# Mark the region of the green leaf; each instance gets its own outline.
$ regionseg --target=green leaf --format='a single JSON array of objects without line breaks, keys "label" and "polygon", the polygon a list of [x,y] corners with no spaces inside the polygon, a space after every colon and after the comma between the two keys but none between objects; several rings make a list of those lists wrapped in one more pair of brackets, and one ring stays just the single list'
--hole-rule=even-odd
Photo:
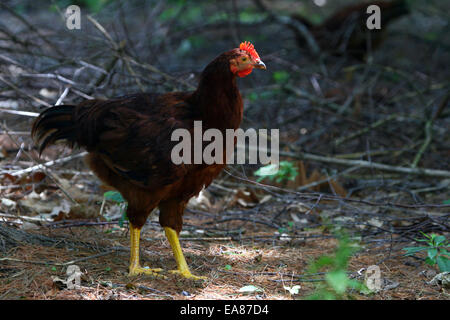
[{"label": "green leaf", "polygon": [[428,255],[429,259],[433,260],[434,261],[438,253],[438,249],[434,248],[428,250]]},{"label": "green leaf", "polygon": [[438,256],[436,260],[440,271],[443,272],[450,272],[450,259],[449,259],[444,256]]},{"label": "green leaf", "polygon": [[278,83],[283,83],[287,82],[290,76],[290,74],[288,72],[284,71],[277,71],[273,73],[273,79]]},{"label": "green leaf", "polygon": [[278,231],[280,234],[285,233],[287,232],[286,228],[282,227],[278,228]]},{"label": "green leaf", "polygon": [[316,263],[315,263],[318,268],[320,268],[324,266],[328,266],[333,264],[334,262],[334,258],[330,256],[323,256],[318,259],[317,259]]},{"label": "green leaf", "polygon": [[349,282],[349,287],[353,289],[358,290],[361,294],[368,295],[373,293],[373,291],[368,288],[365,284],[353,279],[351,279],[347,282]]},{"label": "green leaf", "polygon": [[259,99],[259,95],[255,92],[251,92],[253,93],[248,94],[247,98],[251,101],[253,102],[258,100]]},{"label": "green leaf", "polygon": [[432,266],[436,264],[436,260],[430,259],[428,256],[425,260],[426,263]]},{"label": "green leaf", "polygon": [[430,235],[427,234],[421,231],[419,232],[425,237],[430,240],[432,240],[435,235],[434,234]]},{"label": "green leaf", "polygon": [[119,192],[115,191],[108,191],[104,193],[104,197],[108,200],[112,200],[111,201],[121,204],[120,203],[126,202],[125,200]]},{"label": "green leaf", "polygon": [[288,161],[282,161],[278,164],[270,164],[260,168],[253,173],[255,174],[253,175],[263,177],[256,180],[260,181],[264,178],[268,178],[271,180],[275,178],[276,182],[281,182],[284,180],[295,180],[295,178],[298,174],[297,168],[294,165],[294,164]]},{"label": "green leaf", "polygon": [[445,243],[446,239],[444,235],[443,237],[442,235],[440,236],[436,236],[434,240],[434,241],[437,247],[438,246],[439,246]]},{"label": "green leaf", "polygon": [[259,168],[259,169],[254,172],[254,175],[258,176],[262,176],[262,177],[274,175],[278,172],[279,166],[276,164],[271,164],[264,166]]},{"label": "green leaf", "polygon": [[326,274],[326,280],[329,285],[339,294],[343,294],[347,290],[348,284],[348,280],[349,280],[346,274],[343,270],[337,270]]},{"label": "green leaf", "polygon": [[230,265],[225,265],[224,269],[227,270],[231,270],[232,268],[232,266]]},{"label": "green leaf", "polygon": [[402,249],[402,250],[406,251],[405,255],[408,256],[410,256],[416,254],[416,253],[421,251],[426,250],[429,248],[427,247],[406,247]]},{"label": "green leaf", "polygon": [[177,12],[178,12],[177,8],[173,7],[170,7],[166,9],[159,15],[159,19],[163,21],[166,21],[176,16]]}]

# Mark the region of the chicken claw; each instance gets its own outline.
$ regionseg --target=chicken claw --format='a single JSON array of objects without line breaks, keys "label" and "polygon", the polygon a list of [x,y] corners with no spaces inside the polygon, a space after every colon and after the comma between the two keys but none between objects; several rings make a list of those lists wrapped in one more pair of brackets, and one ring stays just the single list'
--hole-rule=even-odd
[{"label": "chicken claw", "polygon": [[131,276],[136,276],[142,274],[149,275],[166,279],[167,277],[158,273],[162,271],[162,269],[160,268],[153,268],[136,266],[136,267],[131,267],[128,275]]},{"label": "chicken claw", "polygon": [[203,280],[203,281],[207,280],[207,277],[203,276],[198,276],[194,275],[188,270],[182,270],[184,271],[176,270],[170,270],[169,272],[173,274],[176,274],[181,276],[187,279],[198,280]]}]

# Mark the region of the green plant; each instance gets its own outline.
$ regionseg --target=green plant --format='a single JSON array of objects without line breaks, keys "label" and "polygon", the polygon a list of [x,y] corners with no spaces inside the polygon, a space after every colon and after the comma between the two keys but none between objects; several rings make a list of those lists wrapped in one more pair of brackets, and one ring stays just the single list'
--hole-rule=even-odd
[{"label": "green plant", "polygon": [[290,76],[290,75],[288,72],[284,71],[276,71],[274,72],[273,73],[273,78],[276,83],[281,84],[285,83],[289,80]]},{"label": "green plant", "polygon": [[314,292],[306,298],[312,300],[331,300],[344,299],[348,297],[347,294],[348,289],[353,289],[363,293],[370,293],[370,291],[364,284],[357,280],[348,278],[347,269],[350,258],[359,248],[359,245],[355,242],[351,241],[348,235],[344,232],[340,231],[338,235],[338,245],[335,251],[332,255],[323,255],[314,261],[311,262],[308,269],[308,272],[313,274],[318,272],[323,269],[327,270],[325,274],[325,281],[321,282],[317,284]]},{"label": "green plant", "polygon": [[425,246],[411,247],[406,247],[402,249],[406,252],[405,256],[415,256],[415,254],[421,251],[427,251],[427,256],[425,260],[426,263],[432,266],[437,264],[441,272],[450,272],[450,254],[447,250],[450,246],[445,236],[433,234],[429,235],[425,233],[421,232],[424,237],[423,239],[416,239],[416,241],[425,243]]},{"label": "green plant", "polygon": [[104,195],[105,199],[110,200],[114,202],[120,206],[121,210],[121,217],[118,222],[119,226],[123,228],[123,222],[128,220],[128,218],[126,214],[127,208],[127,203],[126,201],[120,193],[116,191],[108,191],[104,193]]},{"label": "green plant", "polygon": [[255,171],[253,175],[258,176],[257,180],[258,182],[266,178],[270,180],[274,180],[279,183],[285,181],[290,180],[294,180],[298,174],[298,170],[297,169],[292,162],[286,161],[282,161],[278,164],[270,164],[262,167]]},{"label": "green plant", "polygon": [[282,227],[278,228],[278,232],[281,234],[289,232],[294,232],[295,230],[294,223],[293,221],[289,221],[287,224],[287,227]]}]

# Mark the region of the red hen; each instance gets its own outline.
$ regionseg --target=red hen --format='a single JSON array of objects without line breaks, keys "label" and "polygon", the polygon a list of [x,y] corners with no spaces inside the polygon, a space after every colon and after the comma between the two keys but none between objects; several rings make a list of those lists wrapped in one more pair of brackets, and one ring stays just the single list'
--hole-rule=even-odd
[{"label": "red hen", "polygon": [[65,105],[55,106],[42,112],[33,124],[32,136],[38,145],[41,152],[49,145],[63,139],[70,145],[78,145],[88,150],[87,161],[90,167],[102,181],[118,190],[128,202],[127,215],[130,223],[131,251],[129,275],[147,274],[156,275],[161,269],[142,268],[139,263],[139,243],[140,231],[151,211],[157,206],[160,210],[159,220],[172,247],[178,269],[171,271],[187,278],[198,279],[205,279],[191,274],[181,250],[178,237],[182,227],[182,218],[187,201],[209,185],[226,164],[185,164],[175,165],[171,160],[171,150],[177,142],[171,141],[171,134],[176,129],[186,129],[193,133],[194,121],[202,121],[202,129],[216,128],[225,133],[225,129],[238,129],[243,115],[243,104],[236,82],[236,78],[248,75],[255,68],[266,69],[251,43],[245,42],[240,47],[221,54],[208,65],[201,74],[199,85],[194,92],[176,92],[164,94],[134,94],[108,100],[89,100],[76,105]]}]

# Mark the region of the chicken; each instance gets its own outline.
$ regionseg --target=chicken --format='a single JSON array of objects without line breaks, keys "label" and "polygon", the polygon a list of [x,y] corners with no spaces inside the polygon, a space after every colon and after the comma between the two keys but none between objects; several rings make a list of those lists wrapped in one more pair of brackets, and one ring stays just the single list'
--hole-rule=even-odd
[{"label": "chicken", "polygon": [[127,214],[130,224],[131,255],[128,275],[148,274],[157,276],[161,269],[141,267],[139,261],[139,247],[140,231],[151,211],[156,207],[160,209],[159,221],[164,230],[173,251],[177,266],[172,272],[191,279],[205,279],[191,274],[182,252],[178,237],[182,227],[182,218],[186,204],[190,198],[196,195],[220,173],[225,164],[215,163],[210,165],[182,163],[176,166],[171,160],[171,151],[177,142],[171,140],[171,133],[177,129],[187,129],[192,134],[195,121],[202,121],[202,129],[216,128],[225,133],[225,129],[237,129],[242,121],[243,113],[243,103],[236,82],[236,77],[243,77],[251,73],[254,68],[267,69],[251,43],[245,41],[239,47],[219,55],[202,71],[197,89],[192,92],[175,92],[163,94],[149,93],[134,94],[108,100],[89,100],[76,105],[62,105],[51,107],[40,114],[33,124],[32,136],[41,153],[49,145],[59,140],[63,140],[70,145],[83,147],[88,150],[87,163],[96,175],[105,183],[118,190],[128,202]]},{"label": "chicken", "polygon": [[[387,25],[410,11],[405,0],[394,0],[392,1],[375,1],[368,3],[350,5],[339,10],[319,25],[314,25],[307,19],[298,15],[293,15],[292,18],[302,23],[307,27],[321,49],[336,55],[348,54],[359,60],[364,60],[368,50],[368,48],[375,49],[382,43],[386,35]],[[366,23],[369,15],[366,11],[369,5],[376,5],[380,7],[381,15],[381,29],[368,30]],[[291,29],[296,33],[298,43],[303,47],[305,43],[305,40],[295,27],[291,25]],[[369,44],[367,40],[370,33]]]}]

